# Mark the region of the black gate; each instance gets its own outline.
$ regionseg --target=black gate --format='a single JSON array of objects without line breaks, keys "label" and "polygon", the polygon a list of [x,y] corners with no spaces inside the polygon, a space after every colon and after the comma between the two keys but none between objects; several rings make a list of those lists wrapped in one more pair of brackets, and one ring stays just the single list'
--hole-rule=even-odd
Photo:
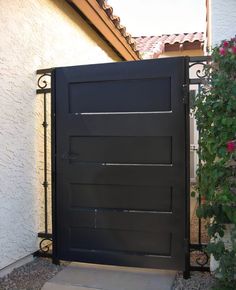
[{"label": "black gate", "polygon": [[55,68],[52,73],[53,125],[54,129],[53,152],[54,176],[53,213],[53,254],[55,259],[102,263],[109,264],[184,270],[189,264],[189,240],[189,130],[188,125],[189,115],[187,102],[188,88],[188,58],[180,57],[167,59]]}]

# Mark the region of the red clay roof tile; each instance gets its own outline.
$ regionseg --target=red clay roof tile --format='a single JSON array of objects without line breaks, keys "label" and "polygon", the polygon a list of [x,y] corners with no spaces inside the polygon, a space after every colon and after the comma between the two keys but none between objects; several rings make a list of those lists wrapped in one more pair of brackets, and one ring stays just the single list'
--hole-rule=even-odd
[{"label": "red clay roof tile", "polygon": [[202,32],[197,32],[193,33],[171,34],[164,34],[160,36],[146,36],[136,37],[134,38],[136,42],[137,46],[137,48],[140,52],[141,54],[146,53],[152,54],[159,53],[159,54],[164,51],[166,45],[182,44],[187,43],[199,43],[199,47],[200,46],[204,43],[204,33]]},{"label": "red clay roof tile", "polygon": [[107,0],[96,0],[103,9],[116,27],[120,32],[126,40],[127,42],[132,48],[138,56],[140,58],[141,58],[140,54],[138,48],[137,50],[136,42],[129,33],[126,32],[126,27],[120,24],[120,18],[117,16],[113,15],[113,8],[109,5],[107,4]]}]

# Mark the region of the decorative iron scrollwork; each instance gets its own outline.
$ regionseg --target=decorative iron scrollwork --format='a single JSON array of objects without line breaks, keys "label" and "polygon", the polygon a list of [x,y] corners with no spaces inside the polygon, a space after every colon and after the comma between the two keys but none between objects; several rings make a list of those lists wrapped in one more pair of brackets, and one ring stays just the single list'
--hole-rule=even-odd
[{"label": "decorative iron scrollwork", "polygon": [[49,87],[50,81],[49,83],[48,77],[51,78],[51,74],[47,73],[45,73],[41,75],[38,79],[37,84],[40,89],[45,89]]},{"label": "decorative iron scrollwork", "polygon": [[193,63],[189,65],[189,69],[193,68],[193,67],[201,65],[202,66],[201,70],[200,68],[196,70],[195,74],[197,78],[201,80],[205,80],[207,76],[207,74],[205,68],[207,64],[208,63],[202,62],[196,62],[194,63]]},{"label": "decorative iron scrollwork", "polygon": [[39,248],[41,252],[46,253],[48,253],[50,250],[50,248],[52,244],[52,239],[48,238],[45,238],[41,240],[39,244]]},{"label": "decorative iron scrollwork", "polygon": [[48,196],[50,192],[48,190],[49,183],[48,182],[48,167],[50,164],[48,161],[48,122],[48,104],[51,100],[47,98],[50,97],[51,91],[51,75],[52,69],[45,69],[39,70],[37,72],[38,77],[37,82],[38,90],[37,88],[36,93],[43,96],[43,120],[42,124],[44,133],[43,132],[44,140],[44,151],[43,155],[44,161],[44,180],[42,184],[44,188],[44,231],[37,234],[40,239],[38,255],[41,256],[47,256],[47,257],[51,256],[51,252],[53,244],[52,234],[49,233],[48,226]]},{"label": "decorative iron scrollwork", "polygon": [[204,249],[200,249],[196,250],[197,249],[191,249],[191,259],[193,264],[197,264],[199,266],[203,268],[204,267],[208,265],[209,261],[209,257],[205,250]]}]

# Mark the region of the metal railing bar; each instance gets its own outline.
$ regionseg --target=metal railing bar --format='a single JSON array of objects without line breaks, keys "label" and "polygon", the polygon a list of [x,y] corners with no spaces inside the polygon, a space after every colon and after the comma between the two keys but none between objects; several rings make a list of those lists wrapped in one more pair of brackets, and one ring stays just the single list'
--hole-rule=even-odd
[{"label": "metal railing bar", "polygon": [[38,235],[39,238],[43,238],[50,239],[52,238],[52,233],[39,232]]},{"label": "metal railing bar", "polygon": [[40,69],[36,71],[36,74],[42,74],[51,73],[54,68],[47,68],[45,69]]},{"label": "metal railing bar", "polygon": [[193,57],[188,58],[190,59],[190,63],[194,62],[198,63],[196,62],[203,62],[210,61],[211,60],[211,56],[197,56]]},{"label": "metal railing bar", "polygon": [[36,94],[42,94],[47,93],[51,93],[51,88],[47,88],[43,89],[38,89],[36,90]]},{"label": "metal railing bar", "polygon": [[195,271],[206,272],[210,272],[210,267],[208,266],[190,266],[190,271]]},{"label": "metal railing bar", "polygon": [[204,84],[206,81],[206,79],[202,78],[203,79],[199,78],[192,78],[194,79],[189,79],[189,84],[191,85]]},{"label": "metal railing bar", "polygon": [[44,202],[45,220],[45,232],[47,235],[48,231],[48,207],[47,203],[48,195],[48,188],[47,169],[47,129],[48,125],[47,120],[47,102],[46,93],[44,93],[44,120],[42,125],[44,128],[44,180],[43,184],[44,188]]}]

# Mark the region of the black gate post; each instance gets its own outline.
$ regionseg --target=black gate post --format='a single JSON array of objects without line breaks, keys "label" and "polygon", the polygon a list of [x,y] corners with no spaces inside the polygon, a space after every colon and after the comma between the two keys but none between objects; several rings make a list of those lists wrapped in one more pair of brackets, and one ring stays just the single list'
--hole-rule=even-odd
[{"label": "black gate post", "polygon": [[186,173],[185,186],[185,219],[186,235],[184,249],[185,247],[185,263],[186,267],[184,272],[183,273],[184,280],[190,278],[190,254],[189,250],[190,232],[190,136],[189,115],[189,61],[189,57],[185,57],[185,79],[186,77],[185,83],[183,87],[183,98],[185,106],[185,144],[186,148],[185,153],[185,157],[186,161],[185,162],[186,166],[185,175]]},{"label": "black gate post", "polygon": [[56,99],[55,101],[56,95],[56,84],[55,71],[53,68],[51,76],[51,163],[52,171],[51,175],[52,181],[52,237],[53,243],[52,260],[53,264],[58,265],[60,265],[60,260],[56,257],[58,256],[57,251],[58,247],[57,242],[57,238],[55,229],[57,225],[57,220],[56,216],[57,216],[56,184],[56,131]]},{"label": "black gate post", "polygon": [[[190,260],[189,267],[190,271],[211,271],[208,264],[209,260],[209,257],[205,250],[206,246],[202,241],[202,232],[203,228],[201,219],[198,219],[198,239],[196,244],[190,241],[189,246],[189,254],[195,253],[194,262],[196,264],[192,265]],[[189,86],[193,86],[197,87],[197,95],[203,87],[207,82],[206,75],[204,70],[206,65],[211,61],[211,56],[200,56],[198,57],[190,57],[189,70],[190,70],[194,67],[196,68],[195,71],[192,71],[192,76],[189,80]],[[201,205],[201,194],[199,191],[198,206]],[[198,166],[201,167],[200,159]],[[197,151],[201,150],[200,145]],[[201,183],[201,180],[196,181]],[[199,134],[200,136],[200,131]]]},{"label": "black gate post", "polygon": [[52,238],[52,234],[48,230],[48,193],[49,195],[48,188],[49,185],[48,180],[48,152],[47,154],[48,146],[48,114],[47,109],[48,111],[47,104],[48,98],[51,94],[51,75],[52,69],[41,69],[36,72],[39,76],[37,82],[38,87],[36,91],[36,95],[43,95],[43,120],[42,124],[44,133],[43,137],[44,149],[44,154],[43,152],[44,158],[44,180],[42,184],[44,188],[44,231],[38,233],[38,236],[41,240],[39,244],[39,250],[33,254],[36,256],[51,257],[50,248],[53,242]]}]

